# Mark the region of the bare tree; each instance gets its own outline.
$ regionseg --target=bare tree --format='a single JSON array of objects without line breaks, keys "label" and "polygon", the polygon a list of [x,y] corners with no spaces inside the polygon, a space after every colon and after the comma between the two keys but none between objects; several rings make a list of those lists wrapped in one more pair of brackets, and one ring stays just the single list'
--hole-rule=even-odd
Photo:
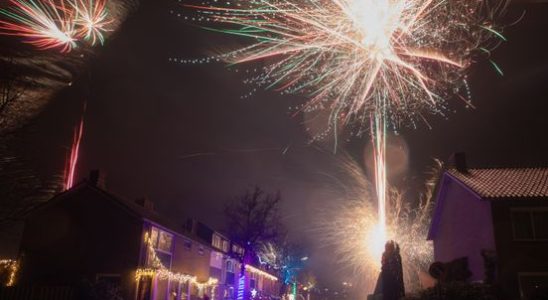
[{"label": "bare tree", "polygon": [[240,244],[244,249],[244,254],[241,258],[243,272],[246,262],[253,258],[254,254],[261,243],[273,240],[277,237],[280,230],[279,215],[278,215],[281,198],[280,193],[272,194],[268,194],[258,187],[256,187],[252,190],[248,190],[242,195],[232,200],[225,208],[225,212],[227,219],[228,230],[232,240]]},{"label": "bare tree", "polygon": [[0,113],[6,110],[7,107],[21,97],[26,87],[26,81],[17,70],[17,65],[13,58],[8,58],[4,59],[0,59],[0,70],[2,70],[0,73]]}]

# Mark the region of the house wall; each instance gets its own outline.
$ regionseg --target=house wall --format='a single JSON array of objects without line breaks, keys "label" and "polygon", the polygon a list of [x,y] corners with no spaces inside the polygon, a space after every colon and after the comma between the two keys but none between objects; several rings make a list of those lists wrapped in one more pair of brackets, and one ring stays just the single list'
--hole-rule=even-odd
[{"label": "house wall", "polygon": [[142,222],[137,218],[131,216],[115,203],[105,198],[96,191],[89,189],[83,189],[68,195],[68,197],[34,212],[26,221],[20,252],[22,257],[18,285],[32,284],[37,285],[72,285],[81,286],[86,282],[93,283],[99,274],[108,274],[120,276],[120,281],[125,295],[130,295],[133,290],[135,268],[138,264],[142,231]]},{"label": "house wall", "polygon": [[[153,226],[169,233],[173,236],[171,252],[171,261],[170,265],[163,265],[174,273],[186,274],[197,277],[198,282],[207,282],[211,275],[210,270],[211,248],[193,239],[154,223],[147,221],[145,227],[147,232],[150,232],[150,228]],[[202,299],[205,294],[211,298],[212,293],[211,289],[204,289],[201,293],[194,285],[186,283],[181,283],[159,278],[155,276],[152,280],[152,291],[151,300],[183,299],[188,300]],[[146,261],[141,263],[145,265]],[[188,296],[190,291],[190,299]]]},{"label": "house wall", "polygon": [[447,262],[462,257],[468,257],[469,268],[472,273],[471,281],[475,281],[484,279],[484,263],[481,253],[481,249],[495,250],[495,245],[491,212],[490,202],[480,199],[472,192],[455,179],[444,173],[443,181],[438,200],[438,205],[441,205],[441,216],[438,216],[440,221],[435,236],[433,237],[434,251],[434,256],[436,261]]},{"label": "house wall", "polygon": [[[179,235],[175,235],[173,250],[172,271],[174,272],[195,275],[201,283],[208,280],[210,276],[210,263],[211,249],[204,245],[186,237],[182,237]],[[190,249],[184,244],[189,242],[191,243]]]},{"label": "house wall", "polygon": [[517,299],[520,297],[518,275],[520,272],[525,273],[533,273],[548,272],[548,241],[516,241],[513,237],[513,230],[511,216],[511,208],[541,208],[539,207],[548,208],[548,198],[522,198],[518,199],[493,199],[492,211],[495,227],[495,234],[497,253],[498,268],[497,273],[498,277],[497,280],[503,290],[503,294],[510,299]]}]

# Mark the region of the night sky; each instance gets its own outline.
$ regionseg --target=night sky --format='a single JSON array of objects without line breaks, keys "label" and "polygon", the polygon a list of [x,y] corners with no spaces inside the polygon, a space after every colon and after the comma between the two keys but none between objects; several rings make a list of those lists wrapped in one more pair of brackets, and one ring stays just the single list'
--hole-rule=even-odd
[{"label": "night sky", "polygon": [[[91,169],[100,169],[105,173],[107,189],[128,199],[146,196],[153,200],[158,211],[182,222],[190,216],[222,229],[224,202],[256,184],[269,191],[281,190],[283,200],[283,218],[293,238],[302,240],[309,251],[314,269],[322,273],[328,264],[325,254],[309,236],[312,229],[309,220],[315,209],[331,199],[321,190],[326,176],[334,169],[330,141],[311,145],[301,116],[291,116],[287,107],[303,99],[278,95],[270,91],[259,92],[251,99],[240,99],[250,88],[242,83],[242,73],[229,70],[221,64],[187,65],[170,62],[170,58],[198,58],[241,42],[192,26],[176,16],[182,9],[178,2],[171,0],[144,0],[139,8],[89,60],[88,64],[74,79],[72,85],[61,90],[40,115],[18,131],[26,144],[19,155],[32,158],[43,177],[62,172],[73,129],[81,115],[83,103],[87,102],[85,129],[77,178],[83,179]],[[466,151],[470,166],[525,166],[546,165],[548,149],[548,41],[546,37],[548,25],[548,4],[533,4],[525,6],[513,6],[508,14],[508,22],[518,19],[522,12],[527,11],[522,20],[504,31],[509,40],[494,52],[493,58],[505,73],[501,77],[488,62],[479,62],[469,72],[475,109],[468,108],[461,102],[452,102],[447,117],[429,116],[432,129],[420,122],[418,128],[401,128],[394,152],[409,156],[388,158],[402,168],[391,179],[404,188],[414,190],[419,186],[433,158],[447,159],[454,151]],[[367,143],[366,137],[341,144],[338,152],[347,152],[361,162]],[[334,279],[325,274],[323,279]]]}]

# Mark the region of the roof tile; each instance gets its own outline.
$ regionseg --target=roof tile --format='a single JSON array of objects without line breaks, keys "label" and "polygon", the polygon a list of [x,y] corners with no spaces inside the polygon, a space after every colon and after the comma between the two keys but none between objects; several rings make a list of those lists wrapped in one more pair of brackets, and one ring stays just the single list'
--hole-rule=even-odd
[{"label": "roof tile", "polygon": [[447,172],[468,186],[482,197],[489,198],[516,197],[548,197],[548,167],[540,168],[501,168],[479,169],[469,169],[467,173],[462,173],[454,169],[447,170]]}]

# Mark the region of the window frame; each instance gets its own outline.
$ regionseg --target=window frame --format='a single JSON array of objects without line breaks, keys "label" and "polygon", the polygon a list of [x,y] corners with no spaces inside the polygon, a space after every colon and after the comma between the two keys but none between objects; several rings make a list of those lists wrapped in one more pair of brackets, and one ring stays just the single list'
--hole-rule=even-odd
[{"label": "window frame", "polygon": [[[234,275],[235,266],[234,262],[231,260],[227,260],[226,263],[226,272],[231,273],[233,273]],[[230,269],[229,267],[230,264]]]},{"label": "window frame", "polygon": [[[510,209],[510,215],[512,230],[512,235],[513,241],[524,242],[548,242],[548,238],[537,238],[536,235],[535,224],[533,214],[536,212],[548,212],[548,207],[514,207]],[[520,213],[526,212],[529,216],[529,220],[531,224],[533,238],[518,238],[516,235],[516,230],[514,216],[514,212],[522,212]]]}]

